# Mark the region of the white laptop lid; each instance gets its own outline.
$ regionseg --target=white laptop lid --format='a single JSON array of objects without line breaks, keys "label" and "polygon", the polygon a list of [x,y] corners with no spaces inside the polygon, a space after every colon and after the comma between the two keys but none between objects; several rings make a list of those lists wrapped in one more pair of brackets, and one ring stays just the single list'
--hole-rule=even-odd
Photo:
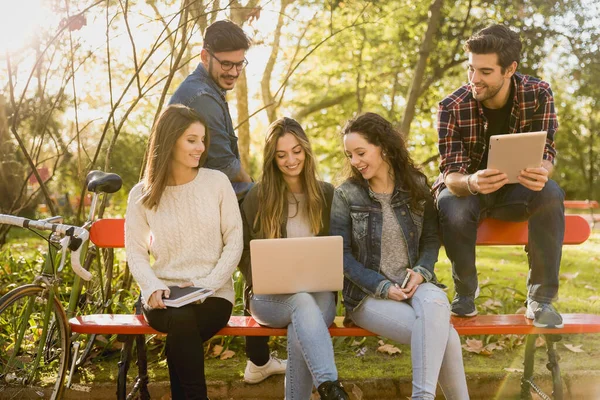
[{"label": "white laptop lid", "polygon": [[253,294],[283,294],[307,292],[337,291],[343,289],[343,240],[341,236],[323,236],[319,237],[285,238],[281,239],[255,239],[250,242]]}]

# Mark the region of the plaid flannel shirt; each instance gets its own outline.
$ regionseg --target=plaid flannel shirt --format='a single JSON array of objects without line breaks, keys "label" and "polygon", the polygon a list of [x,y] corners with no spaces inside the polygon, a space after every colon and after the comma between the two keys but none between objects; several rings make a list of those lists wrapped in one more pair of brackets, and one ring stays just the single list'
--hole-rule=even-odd
[{"label": "plaid flannel shirt", "polygon": [[[438,114],[438,132],[439,140],[438,145],[440,156],[440,174],[432,188],[435,198],[445,186],[444,179],[449,173],[456,172],[469,175],[486,166],[480,166],[486,146],[486,133],[488,125],[481,103],[473,98],[470,87],[467,83],[439,103]],[[553,95],[549,84],[537,78],[515,73],[512,80],[515,89],[512,109],[509,124],[509,133],[547,131],[547,136],[543,159],[554,163],[556,152],[554,142],[554,136],[558,126],[554,105]]]}]

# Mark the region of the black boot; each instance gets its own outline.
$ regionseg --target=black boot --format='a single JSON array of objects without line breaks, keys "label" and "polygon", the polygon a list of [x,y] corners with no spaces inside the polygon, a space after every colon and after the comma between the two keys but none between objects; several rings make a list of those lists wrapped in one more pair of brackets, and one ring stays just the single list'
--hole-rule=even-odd
[{"label": "black boot", "polygon": [[321,384],[320,384],[318,388],[318,392],[322,400],[349,400],[349,397],[342,385],[339,381],[327,381]]}]

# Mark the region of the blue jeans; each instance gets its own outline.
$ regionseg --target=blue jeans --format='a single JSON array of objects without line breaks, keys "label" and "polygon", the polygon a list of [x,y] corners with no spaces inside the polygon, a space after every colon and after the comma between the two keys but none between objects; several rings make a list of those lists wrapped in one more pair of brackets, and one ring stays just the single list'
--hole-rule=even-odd
[{"label": "blue jeans", "polygon": [[285,400],[308,400],[311,396],[313,383],[317,387],[324,382],[337,380],[338,376],[334,360],[333,346],[328,329],[335,317],[335,307],[334,294],[330,292],[319,292],[317,293],[303,293],[279,295],[253,295],[250,299],[250,311],[255,320],[262,325],[278,328],[287,327],[287,341],[288,358],[285,382]]},{"label": "blue jeans", "polygon": [[389,299],[379,299],[369,296],[349,315],[358,326],[402,344],[410,344],[413,373],[412,387],[412,399],[434,399],[438,381],[446,399],[464,400],[469,398],[463,364],[461,344],[458,334],[450,322],[450,312],[448,299],[444,291],[430,283],[423,283],[418,288],[411,299],[402,302]]},{"label": "blue jeans", "polygon": [[554,180],[549,180],[540,192],[532,191],[519,184],[507,184],[494,193],[460,197],[455,196],[446,188],[442,190],[437,199],[442,237],[446,252],[451,262],[456,292],[462,295],[474,295],[478,284],[475,256],[477,229],[480,220],[487,217],[510,221],[529,221],[528,243],[529,273],[527,281],[528,297],[539,302],[551,302],[557,295],[559,283],[559,273],[565,227],[564,206],[564,193]]}]

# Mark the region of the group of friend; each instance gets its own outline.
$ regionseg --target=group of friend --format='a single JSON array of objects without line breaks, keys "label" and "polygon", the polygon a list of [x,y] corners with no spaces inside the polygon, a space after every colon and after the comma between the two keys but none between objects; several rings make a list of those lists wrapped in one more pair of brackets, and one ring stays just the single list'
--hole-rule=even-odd
[{"label": "group of friend", "polygon": [[[208,399],[204,370],[203,344],[227,324],[235,301],[231,275],[238,266],[245,279],[245,311],[263,326],[287,328],[287,362],[270,355],[267,337],[246,338],[247,364],[243,380],[254,384],[273,374],[285,373],[285,399],[309,400],[314,385],[322,399],[349,399],[339,380],[328,328],[335,318],[337,294],[329,292],[264,295],[253,294],[249,244],[252,239],[340,235],[343,239],[345,324],[354,324],[396,342],[411,345],[412,399],[434,399],[438,383],[446,399],[469,399],[459,336],[450,322],[451,314],[461,317],[475,316],[478,287],[475,253],[478,220],[490,216],[501,219],[529,221],[529,263],[527,317],[542,327],[562,327],[562,318],[550,303],[556,298],[564,225],[563,192],[550,177],[555,156],[554,135],[558,127],[551,89],[545,81],[516,72],[522,46],[518,34],[503,25],[493,25],[473,35],[464,45],[468,56],[468,83],[440,102],[438,117],[440,175],[431,188],[425,175],[413,163],[402,134],[387,120],[376,113],[366,113],[347,120],[341,132],[342,149],[349,162],[346,180],[337,188],[319,179],[315,157],[307,134],[298,122],[285,116],[271,123],[266,134],[261,178],[255,183],[241,165],[237,143],[225,95],[233,86],[247,62],[245,57],[251,42],[240,27],[229,21],[217,21],[206,29],[200,65],[180,85],[152,129],[143,180],[130,191],[126,215],[126,247],[129,267],[141,290],[144,314],[150,326],[167,334],[166,353],[173,399]],[[507,184],[507,175],[487,167],[487,141],[490,135],[546,130],[547,138],[542,166],[522,171],[518,184]],[[203,302],[167,309],[161,299],[169,297],[169,285],[205,287],[215,292]],[[456,294],[451,305],[433,270],[442,241],[451,262]],[[400,286],[409,272],[408,284]]]}]

